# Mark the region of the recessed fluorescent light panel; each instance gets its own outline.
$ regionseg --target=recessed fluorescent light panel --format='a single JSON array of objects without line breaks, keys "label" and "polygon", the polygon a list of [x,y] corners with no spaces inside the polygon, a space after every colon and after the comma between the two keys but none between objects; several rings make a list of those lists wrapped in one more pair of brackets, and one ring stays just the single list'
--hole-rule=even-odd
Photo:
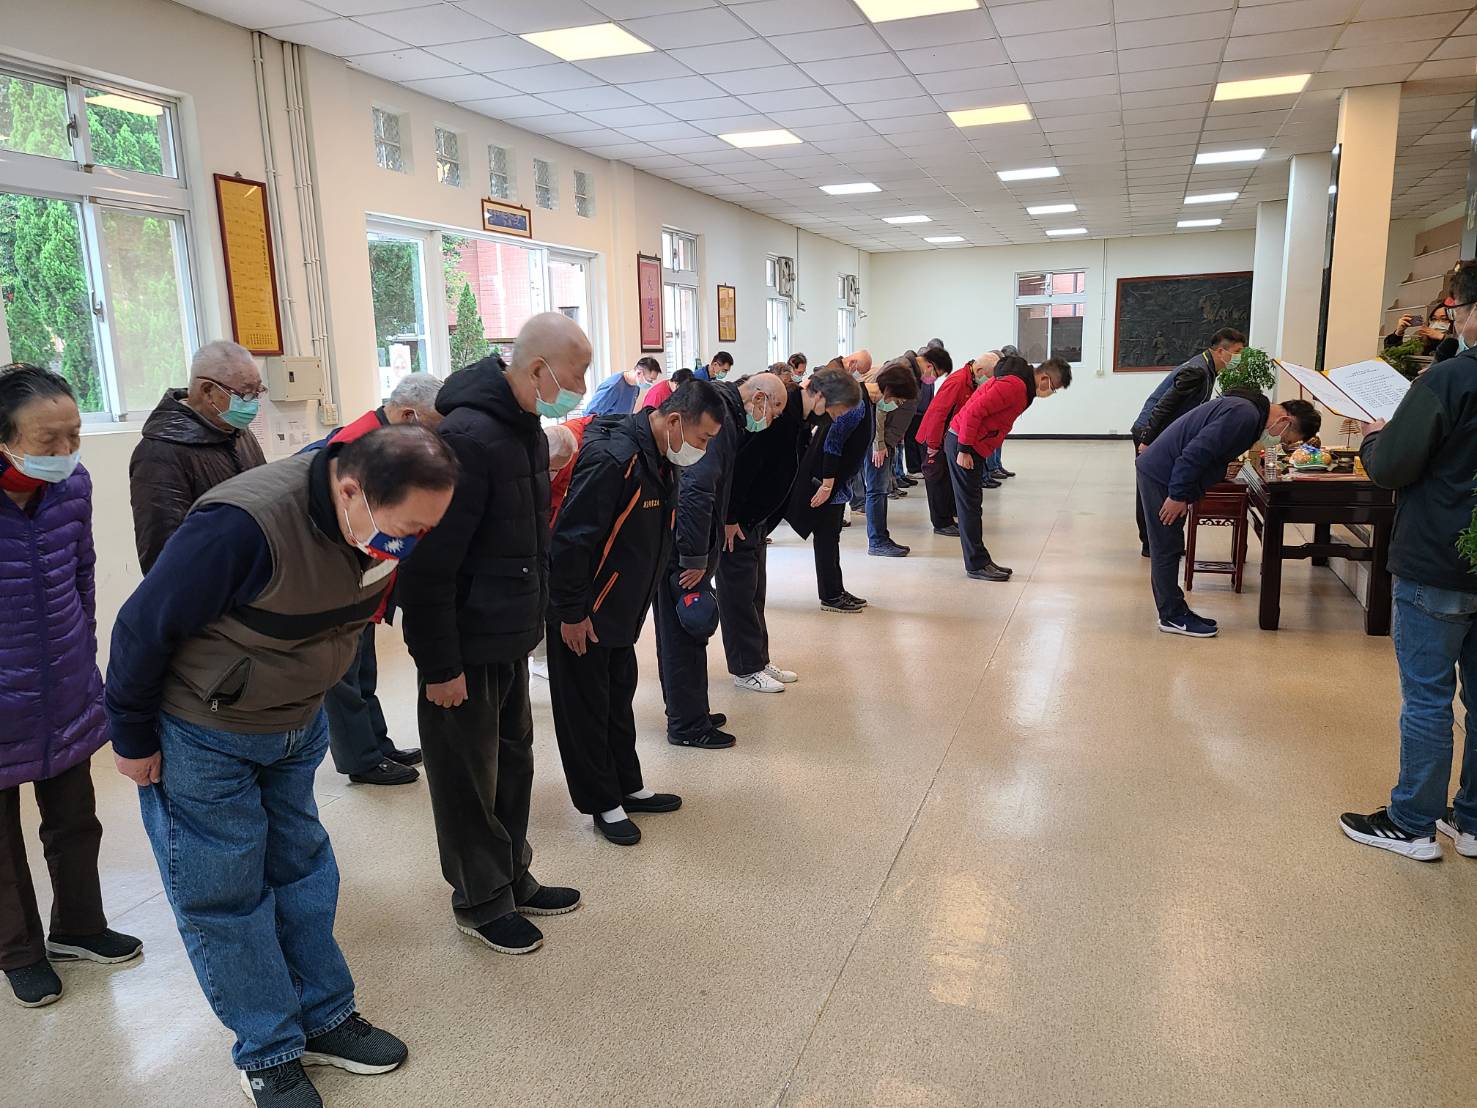
[{"label": "recessed fluorescent light panel", "polygon": [[1293,75],[1225,82],[1218,83],[1213,100],[1224,101],[1294,94],[1302,91],[1310,79],[1311,74],[1306,73]]},{"label": "recessed fluorescent light panel", "polygon": [[1223,221],[1219,218],[1211,218],[1209,219],[1191,219],[1181,220],[1177,222],[1177,228],[1202,228],[1219,226]]},{"label": "recessed fluorescent light panel", "polygon": [[854,183],[819,186],[822,191],[830,195],[839,196],[876,193],[881,191],[880,187],[873,183],[867,182]]},{"label": "recessed fluorescent light panel", "polygon": [[1052,166],[999,171],[996,176],[1003,182],[1052,178],[1060,176],[1059,168]]},{"label": "recessed fluorescent light panel", "polygon": [[1033,216],[1065,214],[1078,211],[1077,205],[1070,203],[1052,204],[1028,206],[1026,211]]},{"label": "recessed fluorescent light panel", "polygon": [[718,138],[738,148],[752,148],[794,144],[800,144],[802,140],[787,130],[779,129],[744,132],[737,132],[717,135]]},{"label": "recessed fluorescent light panel", "polygon": [[909,18],[979,9],[979,0],[857,0],[858,5],[869,20],[875,23]]},{"label": "recessed fluorescent light panel", "polygon": [[1053,237],[1085,235],[1088,229],[1084,227],[1077,227],[1075,228],[1067,228],[1049,229],[1045,231],[1046,235]]},{"label": "recessed fluorescent light panel", "polygon": [[921,214],[910,214],[883,218],[884,222],[895,225],[918,224],[932,222],[931,217]]},{"label": "recessed fluorescent light panel", "polygon": [[1265,153],[1265,148],[1204,152],[1197,154],[1195,164],[1199,165],[1216,164],[1221,164],[1258,161]]},{"label": "recessed fluorescent light panel", "polygon": [[1189,205],[1219,203],[1235,201],[1239,196],[1239,192],[1227,192],[1190,195],[1185,196],[1184,203]]},{"label": "recessed fluorescent light panel", "polygon": [[1029,106],[1023,103],[951,111],[947,113],[952,122],[959,127],[964,128],[1001,123],[1028,121],[1033,118]]},{"label": "recessed fluorescent light panel", "polygon": [[614,23],[603,23],[529,33],[519,36],[526,41],[566,61],[578,61],[651,52],[655,49]]},{"label": "recessed fluorescent light panel", "polygon": [[925,237],[925,241],[932,244],[950,244],[959,243],[965,241],[964,236],[952,235],[947,235],[943,236],[935,236]]}]

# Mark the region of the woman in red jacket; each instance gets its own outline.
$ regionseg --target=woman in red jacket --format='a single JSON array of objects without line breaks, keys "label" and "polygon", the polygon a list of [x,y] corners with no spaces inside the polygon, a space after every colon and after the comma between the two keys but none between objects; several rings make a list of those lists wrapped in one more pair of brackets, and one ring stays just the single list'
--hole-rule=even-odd
[{"label": "woman in red jacket", "polygon": [[1013,570],[995,564],[984,544],[982,532],[983,462],[1003,442],[1016,420],[1034,400],[1070,386],[1072,373],[1069,363],[1053,357],[1033,371],[1025,359],[1008,354],[999,360],[992,378],[980,384],[952,420],[943,442],[953,489],[967,575],[974,580],[1007,581]]},{"label": "woman in red jacket", "polygon": [[946,373],[936,386],[932,399],[923,415],[916,439],[925,449],[923,472],[932,526],[935,533],[951,537],[960,535],[955,515],[954,497],[947,461],[942,452],[945,435],[951,422],[969,399],[978,384],[992,375],[1000,356],[995,352],[989,352],[951,372],[944,371],[925,349],[919,356],[929,358],[936,371]]}]

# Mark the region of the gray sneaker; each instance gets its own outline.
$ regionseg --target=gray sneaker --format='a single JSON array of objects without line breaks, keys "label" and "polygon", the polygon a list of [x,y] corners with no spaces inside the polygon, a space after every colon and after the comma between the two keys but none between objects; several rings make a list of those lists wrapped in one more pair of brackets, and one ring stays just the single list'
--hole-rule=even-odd
[{"label": "gray sneaker", "polygon": [[305,1066],[328,1065],[361,1075],[381,1074],[394,1070],[405,1060],[408,1052],[406,1045],[389,1032],[374,1027],[357,1012],[336,1028],[307,1040],[302,1062]]},{"label": "gray sneaker", "polygon": [[322,1108],[324,1102],[305,1072],[300,1061],[295,1060],[275,1067],[241,1072],[241,1087],[249,1099],[260,1108]]}]

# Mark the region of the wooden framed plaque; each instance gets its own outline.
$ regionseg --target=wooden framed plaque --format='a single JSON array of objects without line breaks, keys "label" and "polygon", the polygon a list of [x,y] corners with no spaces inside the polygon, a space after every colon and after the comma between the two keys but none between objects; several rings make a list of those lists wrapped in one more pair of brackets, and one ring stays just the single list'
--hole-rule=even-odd
[{"label": "wooden framed plaque", "polygon": [[254,355],[272,356],[284,354],[271,231],[267,205],[265,183],[234,176],[215,174],[214,178],[233,338]]}]

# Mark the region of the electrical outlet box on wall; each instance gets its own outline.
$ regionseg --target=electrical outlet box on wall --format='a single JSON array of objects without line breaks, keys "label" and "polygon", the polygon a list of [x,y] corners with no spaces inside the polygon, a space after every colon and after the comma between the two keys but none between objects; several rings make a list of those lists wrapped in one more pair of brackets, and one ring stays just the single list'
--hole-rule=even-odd
[{"label": "electrical outlet box on wall", "polygon": [[266,362],[268,392],[271,399],[278,402],[319,400],[325,395],[325,383],[322,359],[316,356],[267,357]]}]

